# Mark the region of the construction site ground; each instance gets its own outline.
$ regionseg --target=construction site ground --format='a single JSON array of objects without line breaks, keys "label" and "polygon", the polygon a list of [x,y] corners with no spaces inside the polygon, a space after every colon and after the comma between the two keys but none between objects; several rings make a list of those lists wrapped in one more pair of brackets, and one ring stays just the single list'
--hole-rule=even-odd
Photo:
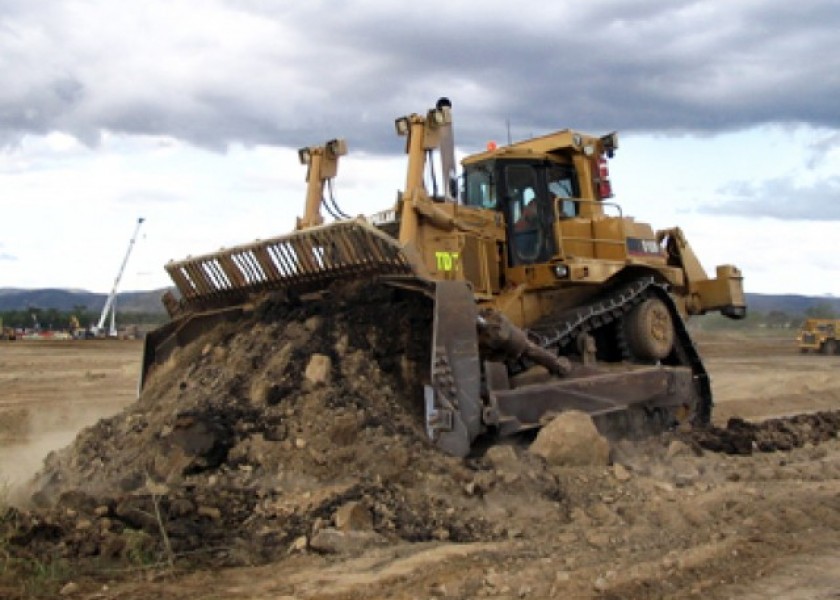
[{"label": "construction site ground", "polygon": [[[275,348],[278,358],[250,338],[226,337],[224,346],[204,342],[187,358],[190,372],[157,373],[156,403],[134,405],[142,342],[104,340],[0,343],[0,479],[5,487],[2,500],[19,508],[6,518],[0,548],[0,597],[139,598],[608,598],[837,598],[840,591],[840,446],[835,429],[840,401],[840,356],[800,355],[788,334],[697,333],[697,343],[711,375],[716,404],[714,422],[722,428],[732,416],[752,422],[820,411],[829,416],[815,422],[780,421],[791,442],[742,454],[711,451],[691,442],[667,438],[614,444],[609,466],[554,467],[527,451],[527,441],[518,440],[466,461],[438,455],[399,413],[388,419],[401,392],[387,376],[371,369],[352,334],[334,341],[333,364],[339,382],[310,387],[290,406],[281,397],[308,365],[304,342]],[[282,340],[305,340],[322,325],[312,320],[284,330]],[[250,403],[231,404],[233,421],[207,421],[209,405],[219,414],[228,398],[249,397]],[[71,451],[54,454],[35,485],[28,483],[49,451],[69,445],[85,427]],[[144,463],[145,482],[132,475],[132,465]],[[263,338],[279,339],[266,320]],[[381,407],[359,403],[382,394]],[[257,373],[247,381],[235,375],[245,369]],[[226,440],[224,457],[210,451]],[[120,441],[131,440],[131,455]]]}]

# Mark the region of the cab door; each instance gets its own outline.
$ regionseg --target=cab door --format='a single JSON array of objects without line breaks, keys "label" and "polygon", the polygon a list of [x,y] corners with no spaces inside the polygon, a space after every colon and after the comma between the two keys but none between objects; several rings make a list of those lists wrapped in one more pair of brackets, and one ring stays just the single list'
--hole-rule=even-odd
[{"label": "cab door", "polygon": [[545,170],[532,163],[523,161],[502,163],[499,175],[502,203],[508,225],[509,249],[509,266],[547,262],[554,253],[554,245],[552,235],[553,210],[546,192]]}]

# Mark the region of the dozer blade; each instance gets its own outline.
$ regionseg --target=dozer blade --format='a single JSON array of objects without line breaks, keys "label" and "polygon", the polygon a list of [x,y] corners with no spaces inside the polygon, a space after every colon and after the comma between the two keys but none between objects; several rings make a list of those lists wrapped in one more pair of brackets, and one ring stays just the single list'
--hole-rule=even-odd
[{"label": "dozer blade", "polygon": [[543,426],[546,416],[570,410],[578,410],[589,414],[602,434],[612,439],[635,437],[674,426],[674,418],[678,417],[680,422],[689,423],[700,405],[700,399],[691,369],[687,367],[650,366],[646,367],[632,367],[625,370],[582,368],[580,372],[572,377],[513,389],[504,389],[505,377],[497,378],[499,388],[489,390],[490,408],[485,415],[491,425],[497,426],[500,435],[508,435]]},{"label": "dozer blade", "polygon": [[201,256],[168,263],[166,269],[181,294],[180,311],[197,311],[230,306],[245,302],[255,294],[276,290],[303,292],[321,289],[338,280],[380,275],[401,275],[413,272],[412,266],[398,242],[361,219],[356,219],[298,231],[291,234],[229,248]]}]

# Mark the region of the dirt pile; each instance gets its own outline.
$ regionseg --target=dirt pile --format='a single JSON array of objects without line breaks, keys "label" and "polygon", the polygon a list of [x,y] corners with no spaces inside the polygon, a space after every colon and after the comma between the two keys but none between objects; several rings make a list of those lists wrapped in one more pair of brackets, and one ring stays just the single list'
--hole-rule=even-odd
[{"label": "dirt pile", "polygon": [[[289,571],[307,559],[312,571],[300,574],[299,588],[324,567],[363,553],[406,553],[404,542],[486,541],[502,555],[488,558],[506,577],[463,558],[458,569],[438,568],[439,584],[466,597],[518,594],[546,597],[567,589],[569,598],[616,588],[625,592],[614,597],[645,597],[643,587],[667,592],[680,581],[721,581],[735,550],[745,556],[757,536],[796,538],[817,525],[838,529],[836,488],[820,485],[837,480],[836,442],[816,446],[837,435],[840,413],[832,412],[752,423],[734,419],[725,427],[611,445],[611,465],[576,467],[553,465],[518,445],[497,445],[479,457],[462,460],[445,456],[428,443],[422,424],[419,385],[429,361],[431,304],[421,297],[378,287],[360,286],[331,292],[317,302],[268,300],[240,323],[219,325],[157,367],[140,399],[119,414],[82,431],[71,446],[50,456],[33,484],[34,509],[8,511],[0,521],[2,549],[13,561],[67,559],[77,572],[89,563],[94,569],[111,560],[144,566],[154,563],[233,565],[265,563],[299,552]],[[787,481],[811,482],[806,509],[777,526],[779,507],[790,503]],[[406,597],[414,597],[418,580],[428,585],[426,568],[405,583]],[[771,452],[790,449],[782,459]],[[605,565],[626,566],[607,572]]]},{"label": "dirt pile", "polygon": [[[265,302],[243,323],[220,325],[158,366],[138,402],[117,415],[82,431],[70,447],[50,455],[34,483],[35,512],[17,512],[6,519],[7,538],[32,555],[127,557],[186,555],[234,564],[269,560],[297,549],[351,551],[390,540],[492,540],[508,536],[507,528],[480,507],[480,497],[496,485],[499,475],[487,458],[464,461],[447,457],[429,444],[422,428],[419,373],[428,363],[431,305],[420,297],[377,287],[362,286],[329,293],[318,302]],[[518,482],[530,496],[556,502],[562,495],[555,479],[540,470],[534,457],[534,468]],[[355,510],[356,519],[340,519],[341,510]]]},{"label": "dirt pile", "polygon": [[725,428],[712,427],[702,430],[693,431],[682,437],[702,449],[729,454],[749,455],[755,452],[766,452],[787,451],[810,444],[816,444],[837,438],[840,431],[840,411],[824,411],[811,414],[794,415],[789,417],[769,419],[761,422],[753,423],[740,418],[730,418]]}]

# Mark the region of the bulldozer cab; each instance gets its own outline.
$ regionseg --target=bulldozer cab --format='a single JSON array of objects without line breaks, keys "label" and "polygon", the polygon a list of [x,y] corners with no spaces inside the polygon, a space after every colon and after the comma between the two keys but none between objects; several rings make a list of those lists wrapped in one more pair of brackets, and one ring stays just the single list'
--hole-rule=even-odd
[{"label": "bulldozer cab", "polygon": [[464,201],[466,205],[503,212],[508,231],[508,266],[514,266],[546,262],[556,255],[558,248],[554,233],[556,219],[576,217],[579,212],[580,185],[573,165],[545,160],[510,159],[490,161],[467,167],[465,171]]}]

